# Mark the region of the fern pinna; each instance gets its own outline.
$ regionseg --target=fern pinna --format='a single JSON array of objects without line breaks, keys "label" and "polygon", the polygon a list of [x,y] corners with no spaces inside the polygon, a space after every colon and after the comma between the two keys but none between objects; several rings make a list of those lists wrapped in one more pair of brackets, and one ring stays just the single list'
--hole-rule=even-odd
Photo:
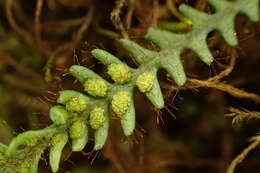
[{"label": "fern pinna", "polygon": [[155,108],[160,109],[164,107],[164,99],[158,82],[157,73],[158,69],[165,69],[177,85],[181,86],[186,82],[186,77],[181,60],[180,56],[183,51],[187,49],[193,50],[204,63],[209,64],[214,60],[207,46],[206,38],[209,32],[216,30],[220,32],[225,40],[230,46],[234,46],[238,44],[236,33],[234,29],[234,21],[235,17],[238,13],[242,13],[246,15],[253,21],[259,20],[259,0],[239,0],[235,1],[221,0],[207,0],[215,9],[217,13],[211,14],[207,14],[183,4],[179,9],[184,15],[192,21],[192,31],[188,33],[173,33],[155,28],[149,28],[145,38],[160,47],[160,51],[155,51],[147,49],[128,39],[120,39],[119,41],[123,48],[128,51],[139,64],[139,68],[133,69],[105,50],[97,49],[92,50],[92,55],[107,67],[107,71],[114,83],[110,83],[91,70],[82,66],[74,65],[70,68],[70,74],[74,76],[84,87],[85,93],[69,90],[61,91],[57,101],[59,105],[53,106],[50,110],[50,117],[53,122],[53,124],[41,130],[26,131],[14,138],[8,146],[0,143],[0,172],[5,173],[38,173],[38,163],[42,154],[46,148],[50,148],[49,160],[53,172],[57,172],[59,168],[59,163],[63,148],[70,139],[72,144],[72,151],[82,151],[88,141],[89,130],[94,131],[95,143],[94,150],[100,150],[105,144],[109,128],[109,106],[119,118],[124,133],[127,137],[132,134],[135,127],[135,111],[133,97],[134,88],[137,87],[148,98]]}]

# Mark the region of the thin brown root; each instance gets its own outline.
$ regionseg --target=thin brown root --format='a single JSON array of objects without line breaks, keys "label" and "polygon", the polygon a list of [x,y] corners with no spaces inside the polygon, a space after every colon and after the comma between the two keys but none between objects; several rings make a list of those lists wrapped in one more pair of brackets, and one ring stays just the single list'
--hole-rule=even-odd
[{"label": "thin brown root", "polygon": [[44,78],[46,82],[51,82],[52,80],[53,79],[51,70],[52,66],[53,63],[58,54],[65,49],[66,49],[66,46],[61,46],[58,48],[52,53],[47,61],[47,62],[44,68],[45,68],[45,74]]},{"label": "thin brown root", "polygon": [[105,147],[104,151],[104,155],[112,162],[115,168],[118,172],[119,173],[124,173],[126,172],[123,165],[121,164],[121,160],[118,155],[116,151],[115,153],[115,144],[114,146],[112,142],[109,138],[108,140]]},{"label": "thin brown root", "polygon": [[208,79],[208,81],[216,81],[220,80],[225,77],[229,75],[233,70],[236,62],[236,57],[238,56],[231,56],[230,61],[230,63],[226,69],[221,72],[217,75],[213,77]]},{"label": "thin brown root", "polygon": [[81,40],[83,35],[87,30],[89,27],[92,21],[94,14],[94,6],[90,6],[89,11],[88,11],[86,16],[81,26],[76,34],[75,38],[73,42],[74,42],[74,46],[75,45]]},{"label": "thin brown root", "polygon": [[50,47],[49,49],[43,42],[41,36],[41,31],[42,31],[40,19],[42,11],[44,1],[42,0],[37,0],[37,3],[35,11],[34,28],[35,36],[35,40],[38,47],[41,51],[42,52],[48,56],[49,57],[51,53]]},{"label": "thin brown root", "polygon": [[237,165],[243,161],[247,156],[249,152],[256,148],[259,144],[260,143],[260,139],[259,135],[257,136],[256,136],[252,138],[253,142],[238,155],[231,163],[227,169],[226,173],[233,173]]},{"label": "thin brown root", "polygon": [[101,27],[102,26],[96,25],[95,26],[95,31],[100,34],[107,37],[112,39],[116,39],[120,38],[120,34],[119,34],[115,32]]},{"label": "thin brown root", "polygon": [[41,75],[38,74],[38,73],[31,69],[27,66],[21,63],[12,56],[7,54],[0,54],[0,58],[2,61],[2,62],[6,63],[6,64],[11,66],[16,69],[16,71],[20,73],[21,74],[32,77],[34,79],[32,80],[36,80],[38,81],[40,82],[38,83],[43,82],[42,79]]},{"label": "thin brown root", "polygon": [[12,10],[13,4],[13,0],[7,0],[6,3],[6,16],[9,23],[15,32],[20,35],[25,42],[29,45],[33,45],[33,41],[34,42],[32,37],[30,33],[21,28],[16,22],[14,18]]},{"label": "thin brown root", "polygon": [[167,0],[166,3],[167,8],[171,11],[172,14],[176,17],[182,22],[187,24],[190,25],[192,24],[192,21],[185,17],[180,13],[175,5],[175,1],[174,3],[175,0]]},{"label": "thin brown root", "polygon": [[132,19],[135,6],[135,1],[137,0],[129,0],[128,8],[125,19],[125,22],[127,30],[129,30],[131,27],[132,23]]},{"label": "thin brown root", "polygon": [[116,1],[116,5],[115,7],[111,13],[111,16],[110,17],[112,22],[117,30],[119,30],[124,38],[129,38],[129,36],[121,20],[120,16],[122,9],[126,4],[126,0],[118,0]]},{"label": "thin brown root", "polygon": [[198,0],[196,3],[196,8],[201,11],[205,11],[205,10],[207,6],[207,2],[203,0]]},{"label": "thin brown root", "polygon": [[186,22],[187,18],[186,20],[184,16],[182,16],[182,15],[178,10],[175,5],[175,4],[174,0],[167,0],[166,3],[167,8],[171,11],[171,13],[181,21],[184,22]]},{"label": "thin brown root", "polygon": [[153,13],[151,14],[153,14],[152,18],[152,22],[151,26],[155,27],[158,26],[159,11],[159,4],[158,0],[154,0],[153,3]]},{"label": "thin brown root", "polygon": [[226,84],[218,82],[206,81],[194,79],[188,79],[186,84],[185,87],[190,89],[195,88],[199,88],[203,87],[210,88],[214,88],[227,93],[237,98],[242,98],[249,99],[257,103],[260,103],[260,96],[256,94],[248,92],[245,91],[240,89],[236,88],[233,86]]}]

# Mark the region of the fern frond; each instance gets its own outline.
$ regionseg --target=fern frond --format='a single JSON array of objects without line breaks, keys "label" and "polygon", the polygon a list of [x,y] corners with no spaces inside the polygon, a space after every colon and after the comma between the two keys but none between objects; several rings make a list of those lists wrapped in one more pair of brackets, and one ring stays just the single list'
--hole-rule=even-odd
[{"label": "fern frond", "polygon": [[[160,47],[159,51],[150,50],[141,46],[133,41],[126,39],[120,39],[119,41],[123,48],[128,51],[139,64],[139,67],[135,69],[130,67],[116,57],[105,50],[95,49],[91,52],[94,57],[105,65],[108,69],[108,73],[114,81],[114,83],[110,83],[91,70],[85,67],[77,65],[73,65],[70,69],[70,74],[74,76],[84,87],[87,94],[71,90],[62,91],[57,101],[59,105],[53,107],[50,111],[50,117],[54,124],[42,130],[25,132],[14,138],[8,147],[0,144],[0,164],[5,163],[0,166],[0,172],[12,173],[12,171],[26,173],[37,173],[38,162],[43,151],[48,147],[50,148],[50,164],[54,173],[58,170],[62,151],[70,136],[73,151],[81,151],[86,145],[88,138],[89,129],[93,128],[95,139],[94,151],[102,148],[106,141],[108,135],[109,123],[109,105],[112,105],[112,109],[119,118],[124,133],[127,137],[133,133],[135,126],[135,112],[133,96],[134,87],[137,87],[148,98],[155,108],[160,109],[164,107],[164,100],[158,80],[157,73],[159,69],[165,69],[176,83],[177,85],[182,86],[186,81],[186,77],[181,59],[181,55],[184,50],[189,49],[196,53],[201,60],[207,64],[212,63],[213,57],[208,48],[206,40],[208,34],[212,31],[216,30],[220,32],[225,40],[230,46],[234,46],[238,44],[236,33],[234,29],[234,18],[238,13],[242,13],[246,15],[253,21],[259,20],[259,10],[258,6],[259,0],[239,0],[235,1],[221,0],[207,0],[216,9],[216,13],[212,14],[207,14],[185,5],[180,5],[180,10],[186,17],[192,21],[192,31],[188,33],[177,34],[155,28],[149,28],[145,38]],[[90,119],[90,114],[95,110],[91,116],[99,116]],[[92,124],[99,124],[97,128]]]}]

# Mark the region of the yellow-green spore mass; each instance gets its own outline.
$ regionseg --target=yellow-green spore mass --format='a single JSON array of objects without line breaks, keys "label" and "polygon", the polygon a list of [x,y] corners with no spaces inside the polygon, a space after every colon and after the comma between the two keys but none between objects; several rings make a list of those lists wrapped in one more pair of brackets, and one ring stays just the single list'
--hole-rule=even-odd
[{"label": "yellow-green spore mass", "polygon": [[91,79],[87,80],[84,84],[84,90],[89,94],[93,96],[105,96],[107,91],[107,86],[105,82],[103,80],[99,79]]},{"label": "yellow-green spore mass", "polygon": [[77,97],[75,97],[71,99],[71,100],[66,103],[66,108],[68,111],[75,112],[81,112],[86,109],[87,105],[87,101],[83,98],[79,96]]},{"label": "yellow-green spore mass", "polygon": [[6,156],[5,158],[4,154],[0,153],[0,165],[4,165],[6,162]]},{"label": "yellow-green spore mass", "polygon": [[144,72],[145,73],[143,73],[140,75],[138,77],[136,81],[136,84],[138,88],[141,92],[146,92],[150,91],[153,85],[155,77],[152,74]]},{"label": "yellow-green spore mass", "polygon": [[128,66],[124,64],[110,64],[108,67],[108,73],[115,82],[119,84],[123,84],[127,82],[131,77],[131,72]]},{"label": "yellow-green spore mass", "polygon": [[78,120],[74,122],[73,122],[70,128],[70,136],[72,139],[76,139],[82,136],[82,134],[83,136],[86,128],[86,125],[84,120]]},{"label": "yellow-green spore mass", "polygon": [[121,91],[117,93],[113,96],[112,101],[112,109],[120,118],[125,114],[129,107],[130,103],[130,97],[128,93],[124,91]]},{"label": "yellow-green spore mass", "polygon": [[93,109],[90,113],[90,117],[89,122],[91,127],[96,130],[97,129],[98,129],[104,125],[105,119],[104,113],[104,109],[99,107],[97,107]]},{"label": "yellow-green spore mass", "polygon": [[35,146],[38,142],[38,138],[37,137],[33,137],[35,138],[32,138],[26,141],[25,144],[30,147],[31,147]]},{"label": "yellow-green spore mass", "polygon": [[51,141],[51,145],[54,146],[59,143],[64,139],[64,134],[60,134],[62,133],[58,134],[57,134],[52,137]]}]

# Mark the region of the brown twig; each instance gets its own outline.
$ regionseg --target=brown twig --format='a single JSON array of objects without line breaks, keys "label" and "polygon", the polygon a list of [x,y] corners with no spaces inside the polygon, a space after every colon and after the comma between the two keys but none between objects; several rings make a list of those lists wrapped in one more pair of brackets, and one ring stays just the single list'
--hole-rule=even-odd
[{"label": "brown twig", "polygon": [[12,8],[13,4],[13,0],[7,0],[6,3],[6,7],[5,5],[6,11],[6,16],[9,23],[15,32],[20,35],[25,42],[30,45],[33,45],[34,42],[32,37],[30,33],[21,28],[16,22],[13,15]]},{"label": "brown twig", "polygon": [[217,165],[217,161],[213,159],[207,159],[193,158],[191,162],[188,161],[190,160],[180,159],[170,159],[160,160],[159,163],[157,159],[156,162],[158,163],[154,163],[152,164],[156,164],[158,168],[161,168],[170,166],[183,165],[188,166],[194,168],[194,167],[211,166],[215,166]]},{"label": "brown twig", "polygon": [[90,7],[84,20],[81,26],[77,32],[75,38],[73,40],[73,44],[75,45],[81,40],[84,33],[89,27],[92,21],[94,14],[94,6],[90,6]]},{"label": "brown twig", "polygon": [[13,57],[7,54],[1,54],[0,52],[0,59],[7,64],[13,67],[14,69],[15,67],[15,70],[21,74],[32,77],[35,80],[39,80],[37,81],[41,82],[39,81],[44,82],[40,79],[42,79],[41,75],[21,63],[20,63]]},{"label": "brown twig", "polygon": [[48,83],[49,82],[52,80],[51,67],[53,62],[56,57],[61,51],[65,51],[67,52],[66,56],[70,56],[73,52],[73,50],[78,43],[82,40],[83,35],[89,27],[91,24],[94,14],[94,6],[91,6],[87,12],[86,16],[85,17],[81,19],[80,17],[79,21],[83,22],[82,23],[75,36],[72,40],[71,42],[64,43],[64,44],[58,47],[55,51],[51,53],[47,62],[45,66],[45,79]]},{"label": "brown twig", "polygon": [[196,6],[195,7],[199,10],[204,11],[207,6],[207,2],[204,0],[199,0],[196,2]]},{"label": "brown twig", "polygon": [[151,26],[155,27],[158,26],[159,11],[159,4],[158,0],[154,0],[153,3],[153,7],[152,18],[152,22]]},{"label": "brown twig", "polygon": [[14,99],[15,99],[16,103],[17,104],[27,108],[41,111],[49,111],[47,110],[51,107],[48,105],[44,104],[40,101],[39,100],[37,97],[27,94],[26,94],[22,92],[16,91],[17,92],[12,92],[11,94]]},{"label": "brown twig", "polygon": [[186,84],[185,87],[188,88],[192,89],[197,88],[205,87],[206,88],[214,88],[227,93],[237,98],[244,98],[252,100],[257,103],[260,103],[260,96],[256,94],[248,92],[245,91],[240,89],[236,88],[233,86],[219,82],[206,81],[194,79],[188,79]]},{"label": "brown twig", "polygon": [[17,75],[10,74],[6,74],[1,76],[2,82],[3,82],[10,85],[14,86],[14,87],[30,91],[37,93],[38,93],[42,94],[44,90],[46,90],[45,86],[41,85],[37,84],[39,83],[33,82],[33,84],[31,80],[20,79],[22,78],[18,77],[17,76]]},{"label": "brown twig", "polygon": [[45,73],[44,78],[46,82],[51,82],[52,80],[53,79],[51,70],[52,66],[53,63],[58,54],[63,51],[69,47],[69,44],[64,44],[66,45],[62,45],[59,47],[54,51],[53,52],[48,59],[44,68],[45,69]]},{"label": "brown twig", "polygon": [[135,1],[137,0],[129,0],[128,8],[127,11],[125,19],[125,22],[127,30],[129,30],[131,27],[133,14],[135,6]]},{"label": "brown twig", "polygon": [[126,2],[126,0],[118,0],[116,1],[116,5],[115,7],[111,13],[111,16],[110,17],[112,22],[117,30],[119,30],[124,38],[129,38],[128,34],[121,20],[120,16],[122,8],[125,6]]},{"label": "brown twig", "polygon": [[226,70],[224,70],[217,75],[208,79],[208,81],[216,81],[220,80],[225,77],[229,75],[233,70],[235,65],[236,60],[236,56],[231,56],[230,61],[230,63],[227,68],[224,69]]},{"label": "brown twig", "polygon": [[167,0],[166,3],[167,8],[168,8],[175,17],[177,17],[180,21],[188,24],[192,24],[192,22],[181,14],[178,10],[175,5],[175,0]]},{"label": "brown twig", "polygon": [[121,37],[120,34],[117,33],[113,31],[103,28],[97,24],[95,26],[95,30],[96,32],[109,38],[115,39],[119,39]]},{"label": "brown twig", "polygon": [[227,54],[230,54],[230,61],[228,67],[227,67],[221,72],[217,75],[208,79],[208,81],[218,81],[229,75],[233,70],[235,66],[237,57],[238,57],[237,48],[230,48],[228,52],[230,52]]},{"label": "brown twig", "polygon": [[237,165],[240,163],[246,158],[250,151],[251,151],[257,147],[260,143],[260,139],[259,135],[257,136],[252,138],[253,142],[246,148],[232,161],[227,170],[226,173],[233,173]]},{"label": "brown twig", "polygon": [[43,53],[49,57],[51,55],[51,51],[49,47],[43,43],[41,36],[41,31],[42,31],[40,19],[42,11],[44,0],[37,0],[37,2],[35,12],[34,27],[34,31],[36,43],[38,47],[41,51]]},{"label": "brown twig", "polygon": [[126,173],[126,172],[122,164],[121,165],[121,160],[119,159],[112,143],[111,139],[108,139],[106,144],[104,153],[109,159],[113,164],[118,172],[119,173]]},{"label": "brown twig", "polygon": [[171,13],[181,21],[183,21],[184,17],[182,15],[178,10],[175,5],[175,4],[174,0],[167,0],[166,3],[167,8],[171,11]]},{"label": "brown twig", "polygon": [[195,79],[188,79],[184,87],[178,87],[174,85],[169,85],[164,83],[165,86],[163,87],[169,89],[169,93],[171,93],[179,90],[203,88],[213,88],[227,93],[237,98],[240,98],[249,99],[257,103],[260,103],[260,97],[259,95],[242,90],[230,85],[216,81],[201,80]]}]

